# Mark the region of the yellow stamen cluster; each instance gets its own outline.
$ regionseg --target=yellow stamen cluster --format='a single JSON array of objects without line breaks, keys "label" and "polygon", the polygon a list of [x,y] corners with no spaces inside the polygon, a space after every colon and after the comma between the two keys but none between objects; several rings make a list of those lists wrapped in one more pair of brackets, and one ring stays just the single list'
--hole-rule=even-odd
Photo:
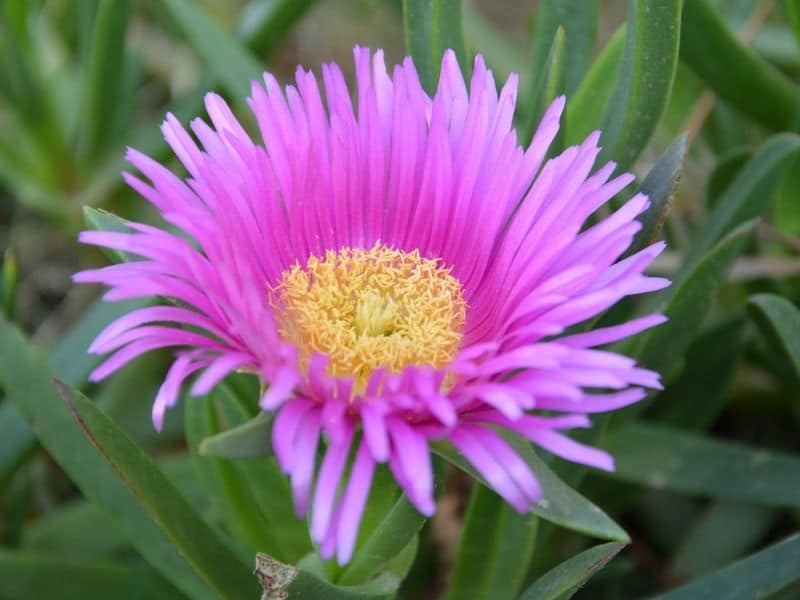
[{"label": "yellow stamen cluster", "polygon": [[370,250],[345,248],[337,252],[328,251],[323,259],[312,256],[304,268],[297,264],[285,270],[279,283],[271,292],[270,299],[277,312],[280,335],[299,349],[302,365],[306,366],[309,356],[316,351],[329,356],[328,373],[335,376],[354,376],[355,393],[362,392],[371,373],[381,367],[391,372],[399,372],[407,365],[427,365],[438,369],[453,359],[461,341],[466,308],[460,283],[438,261],[421,257],[418,251],[407,253],[376,243]]}]

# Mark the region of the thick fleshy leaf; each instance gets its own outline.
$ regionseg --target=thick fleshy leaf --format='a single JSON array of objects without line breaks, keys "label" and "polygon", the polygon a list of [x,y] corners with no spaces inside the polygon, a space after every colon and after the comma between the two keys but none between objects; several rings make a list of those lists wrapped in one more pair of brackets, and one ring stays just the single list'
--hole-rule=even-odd
[{"label": "thick fleshy leaf", "polygon": [[[21,546],[23,551],[55,557],[80,558],[90,558],[118,556],[123,552],[130,552],[132,547],[125,534],[111,513],[104,510],[98,505],[86,499],[78,499],[63,505],[27,524]],[[201,488],[197,480],[189,457],[185,454],[176,454],[159,461],[159,467],[173,484],[178,487],[196,509],[205,512],[208,503],[207,492]]]},{"label": "thick fleshy leaf", "polygon": [[260,510],[245,481],[241,478],[233,465],[226,461],[196,455],[198,444],[208,436],[216,434],[219,430],[215,408],[211,396],[196,398],[185,398],[184,423],[188,445],[194,456],[194,462],[198,477],[204,484],[216,513],[231,531],[238,542],[247,545],[247,552],[241,551],[240,555],[243,560],[258,551],[263,550],[277,554],[281,554],[270,531],[269,523]]},{"label": "thick fleshy leaf", "polygon": [[274,50],[287,34],[293,30],[293,26],[307,11],[314,4],[315,0],[279,0],[265,3],[261,0],[250,0],[242,10],[241,18],[237,28],[238,35],[257,56],[264,56]]},{"label": "thick fleshy leaf", "polygon": [[518,600],[559,600],[563,598],[568,598],[598,572],[602,569],[628,544],[624,542],[610,542],[587,549],[553,568],[528,587],[520,596]]},{"label": "thick fleshy leaf", "polygon": [[469,73],[471,66],[463,40],[462,25],[462,3],[458,0],[403,0],[403,18],[407,51],[412,57],[424,88],[431,94],[435,93],[442,57],[446,49],[454,49],[460,66],[465,73]]},{"label": "thick fleshy leaf", "polygon": [[731,230],[745,221],[764,214],[771,204],[773,193],[785,168],[792,157],[800,151],[800,135],[785,133],[772,136],[745,165],[727,188],[724,194],[716,203],[704,226],[693,239],[693,243],[683,268],[684,272],[708,252],[711,247]]},{"label": "thick fleshy leaf", "polygon": [[774,507],[800,507],[800,488],[796,481],[800,468],[800,457],[766,449],[713,439],[668,428],[640,423],[627,425],[609,432],[601,439],[601,445],[616,458],[616,470],[603,476],[624,480],[654,488],[728,500],[735,500]]},{"label": "thick fleshy leaf", "polygon": [[18,270],[17,261],[14,253],[11,248],[7,248],[3,254],[2,267],[0,270],[0,310],[6,319],[12,320],[15,311],[18,277]]},{"label": "thick fleshy leaf", "polygon": [[710,427],[725,407],[728,399],[725,393],[735,375],[745,349],[747,318],[741,314],[736,314],[700,332],[685,353],[684,368],[679,376],[672,381],[649,408],[648,415],[661,423],[692,431],[703,431]]},{"label": "thick fleshy leaf", "polygon": [[273,418],[273,413],[260,413],[255,417],[240,425],[203,439],[198,446],[199,455],[220,458],[235,459],[264,457],[272,454],[271,437],[271,429]]},{"label": "thick fleshy leaf", "polygon": [[[800,91],[775,68],[739,42],[727,28],[722,18],[707,0],[686,0],[683,12],[680,52],[681,60],[694,70],[716,95],[725,100],[738,110],[765,126],[776,131],[790,129],[797,116],[797,107],[800,103]],[[747,93],[756,89],[759,93]]]},{"label": "thick fleshy leaf", "polygon": [[187,0],[157,0],[157,3],[165,8],[184,33],[190,46],[199,53],[218,79],[229,92],[239,99],[245,98],[250,92],[250,82],[255,79],[259,79],[263,71],[263,66],[239,43],[229,34],[220,28],[218,24],[207,16],[199,5]]},{"label": "thick fleshy leaf", "polygon": [[36,438],[27,421],[13,404],[8,401],[0,405],[0,490],[8,479],[36,448]]},{"label": "thick fleshy leaf", "polygon": [[720,568],[743,555],[759,542],[779,517],[779,511],[761,506],[732,502],[721,501],[714,504],[697,519],[680,545],[673,559],[672,570],[686,576],[696,577]]},{"label": "thick fleshy leaf", "polygon": [[[530,444],[516,436],[503,434],[506,440],[527,464],[538,480],[544,492],[542,500],[531,507],[530,512],[546,520],[566,528],[602,539],[617,541],[628,541],[628,534],[599,508],[559,479],[553,472],[536,454]],[[451,444],[435,441],[431,446],[433,451],[486,485],[486,483],[478,473]]]},{"label": "thick fleshy leaf", "polygon": [[116,119],[122,99],[124,79],[120,74],[124,72],[125,54],[125,36],[130,10],[130,0],[100,0],[94,23],[92,40],[82,84],[81,136],[80,145],[82,155],[90,160],[98,156],[109,143],[116,126]]},{"label": "thick fleshy leaf", "polygon": [[601,143],[603,147],[600,157],[601,162],[612,159],[617,161],[620,169],[625,170],[633,163],[650,139],[666,107],[677,67],[680,33],[681,0],[630,0],[628,12],[628,28],[618,79],[603,119]]},{"label": "thick fleshy leaf", "polygon": [[122,483],[136,496],[142,507],[158,526],[162,533],[194,570],[215,593],[224,598],[239,598],[244,590],[252,589],[248,571],[230,550],[225,542],[196,512],[192,506],[136,444],[135,442],[84,396],[57,379],[55,384],[84,434]]},{"label": "thick fleshy leaf", "polygon": [[800,534],[796,534],[780,542],[709,575],[692,581],[686,585],[654,598],[661,600],[693,600],[699,598],[729,598],[734,599],[767,598],[784,588],[800,580]]},{"label": "thick fleshy leaf", "polygon": [[0,591],[4,600],[52,599],[65,600],[99,600],[117,596],[170,599],[181,596],[178,591],[150,570],[132,567],[119,563],[90,561],[65,558],[57,558],[44,554],[0,550]]},{"label": "thick fleshy leaf", "polygon": [[413,540],[426,522],[426,517],[420,513],[409,501],[404,493],[395,502],[376,528],[371,531],[365,541],[359,545],[352,560],[347,566],[338,580],[342,585],[351,585],[365,582],[374,577],[383,570],[385,566],[402,552]]},{"label": "thick fleshy leaf", "polygon": [[[108,322],[134,309],[146,305],[140,301],[115,303],[106,303],[98,300],[86,310],[83,315],[62,337],[50,354],[47,362],[52,372],[61,379],[74,386],[79,386],[85,383],[90,372],[99,364],[101,358],[76,349],[85,349]],[[16,406],[11,402],[0,405],[0,486],[14,471],[37,447],[37,439],[28,422]]]},{"label": "thick fleshy leaf", "polygon": [[800,381],[800,312],[795,305],[786,298],[770,294],[761,294],[753,296],[749,299],[748,309],[765,337],[772,347],[780,350],[786,357],[792,365],[796,376]]},{"label": "thick fleshy leaf", "polygon": [[625,44],[627,27],[623,25],[614,33],[592,65],[566,106],[565,126],[566,130],[565,145],[577,145],[592,131],[599,127],[602,113],[597,107],[603,107],[607,105],[614,89],[615,76],[619,70]]},{"label": "thick fleshy leaf", "polygon": [[[37,436],[53,458],[67,473],[87,498],[104,507],[114,518],[132,544],[149,563],[186,594],[199,598],[212,598],[216,596],[200,574],[196,573],[174,545],[162,532],[131,489],[127,487],[112,468],[97,452],[78,426],[72,414],[51,384],[51,377],[44,362],[33,350],[20,332],[13,326],[4,321],[0,325],[0,378],[6,391],[7,397],[28,420],[33,422]],[[214,540],[220,552],[227,552],[219,540]]]},{"label": "thick fleshy leaf", "polygon": [[706,188],[706,202],[709,207],[714,207],[723,196],[725,191],[733,181],[742,168],[746,165],[748,161],[753,155],[753,149],[749,147],[735,147],[722,154],[718,159],[716,164],[710,174]]},{"label": "thick fleshy leaf", "polygon": [[130,549],[130,545],[111,515],[92,502],[83,499],[71,502],[30,523],[26,528],[21,550],[27,552],[42,554],[52,557],[87,558],[105,557],[125,549]]},{"label": "thick fleshy leaf", "polygon": [[325,580],[317,574],[305,569],[301,561],[300,568],[282,563],[267,555],[259,553],[256,558],[255,574],[261,583],[264,590],[263,598],[307,598],[311,599],[322,598],[329,600],[373,600],[393,598],[400,583],[398,579],[389,573],[385,573],[368,583],[352,586],[336,585]]},{"label": "thick fleshy leaf", "polygon": [[509,38],[505,32],[473,6],[468,3],[462,7],[463,28],[466,48],[478,48],[492,69],[497,81],[505,80],[511,72],[519,74],[520,89],[529,89],[532,84],[533,77],[528,68],[528,59],[513,41]]},{"label": "thick fleshy leaf", "polygon": [[636,235],[631,245],[624,256],[629,256],[643,249],[657,240],[663,224],[670,210],[673,197],[680,182],[688,144],[687,134],[681,134],[659,158],[641,183],[638,192],[647,195],[650,201],[650,207],[638,219],[642,224],[642,228]]},{"label": "thick fleshy leaf", "polygon": [[532,559],[536,543],[538,520],[535,516],[518,513],[499,496],[483,485],[478,484],[473,490],[466,516],[447,598],[454,600],[461,598],[496,600],[515,598],[519,588],[523,583]]},{"label": "thick fleshy leaf", "polygon": [[[222,459],[217,462],[230,481],[238,481],[241,491],[254,499],[255,507],[250,508],[259,511],[268,524],[271,541],[261,549],[279,547],[277,557],[293,564],[313,550],[306,521],[295,514],[289,481],[280,470],[273,456],[260,457],[231,460]],[[215,423],[230,430],[254,420],[253,414],[257,409],[254,401],[258,396],[254,390],[243,392],[235,389],[233,380],[229,379],[210,394],[215,404]]]},{"label": "thick fleshy leaf", "polygon": [[[528,101],[523,103],[517,111],[518,115],[522,112],[525,123],[522,129],[523,140],[529,140],[545,112],[556,97],[563,93],[564,84],[565,52],[565,29],[560,25],[552,35],[552,42],[541,66],[535,73],[534,84]],[[560,143],[557,138],[553,143],[550,152],[555,152]],[[560,131],[558,137],[562,137],[564,132]]]},{"label": "thick fleshy leaf", "polygon": [[719,289],[725,280],[728,270],[752,236],[755,224],[750,222],[736,229],[716,246],[682,278],[674,282],[666,292],[667,298],[657,307],[669,318],[667,322],[640,337],[641,351],[637,353],[642,363],[661,373],[667,381],[674,376],[682,363],[687,349],[695,337],[710,311]]},{"label": "thick fleshy leaf", "polygon": [[536,23],[533,36],[533,55],[531,66],[535,79],[544,70],[551,48],[547,40],[553,40],[559,27],[563,27],[565,36],[563,54],[564,91],[569,98],[580,83],[592,55],[597,31],[598,19],[598,0],[543,0],[537,4]]}]

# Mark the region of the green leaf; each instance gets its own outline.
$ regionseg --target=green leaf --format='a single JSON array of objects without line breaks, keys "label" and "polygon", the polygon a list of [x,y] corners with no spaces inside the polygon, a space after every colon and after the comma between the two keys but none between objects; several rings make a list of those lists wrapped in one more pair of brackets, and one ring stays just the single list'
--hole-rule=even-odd
[{"label": "green leaf", "polygon": [[597,33],[598,13],[598,0],[542,0],[538,5],[536,16],[536,25],[533,36],[533,56],[531,62],[534,78],[538,78],[545,69],[551,49],[549,40],[553,40],[560,26],[564,31],[563,81],[565,93],[569,96],[578,88],[591,58]]},{"label": "green leaf", "polygon": [[[212,505],[223,520],[232,531],[236,540],[247,544],[248,553],[242,553],[243,557],[254,554],[259,551],[267,551],[275,555],[283,557],[279,539],[274,535],[268,517],[263,511],[252,494],[246,481],[229,461],[195,455],[193,459],[198,476],[204,484],[209,494]],[[219,430],[214,400],[211,395],[197,398],[193,397],[185,398],[185,429],[188,443],[193,455],[202,440],[209,436],[217,434]]]},{"label": "green leaf", "polygon": [[32,454],[36,447],[36,438],[30,428],[29,424],[12,403],[6,402],[0,405],[0,490],[21,464]]},{"label": "green leaf", "polygon": [[130,489],[164,535],[180,554],[211,589],[223,598],[239,598],[244,590],[252,589],[249,573],[211,527],[199,517],[192,506],[142,451],[133,440],[87,399],[82,394],[56,379],[55,384],[78,424],[90,442],[123,483]]},{"label": "green leaf", "polygon": [[[97,301],[85,311],[83,315],[62,337],[49,356],[48,365],[54,374],[74,386],[80,386],[87,383],[87,378],[92,369],[102,360],[100,356],[89,354],[84,351],[100,331],[111,321],[134,309],[146,305],[141,301],[110,303]],[[26,419],[12,402],[0,405],[0,487],[16,469],[37,448],[37,439]]]},{"label": "green leaf", "polygon": [[463,40],[462,27],[462,10],[460,0],[403,0],[403,16],[406,50],[412,57],[423,86],[430,95],[434,93],[438,83],[442,57],[446,49],[454,49],[461,69],[467,76],[471,67]]},{"label": "green leaf", "polygon": [[9,320],[13,319],[15,310],[18,274],[17,262],[12,248],[7,248],[3,254],[2,269],[0,273],[0,309],[4,317]]},{"label": "green leaf", "polygon": [[710,174],[706,188],[706,202],[708,207],[712,208],[717,205],[720,199],[741,170],[753,156],[753,149],[746,146],[741,146],[730,149],[719,157],[716,164]]},{"label": "green leaf", "polygon": [[761,294],[750,297],[748,304],[749,311],[762,333],[773,348],[778,348],[789,360],[799,381],[800,381],[800,312],[794,304],[785,298],[771,294]]},{"label": "green leaf", "polygon": [[[776,131],[790,129],[795,121],[800,100],[800,93],[797,88],[770,64],[742,45],[727,28],[721,17],[706,0],[687,0],[684,4],[680,51],[680,58],[701,77],[714,93],[740,111],[765,126]],[[758,90],[758,94],[748,93],[747,90]]]},{"label": "green leaf", "polygon": [[351,585],[367,581],[379,573],[389,562],[400,554],[416,537],[427,519],[413,507],[404,494],[398,498],[377,527],[370,532],[366,540],[358,547],[352,560],[347,566],[338,580],[341,585]]},{"label": "green leaf", "polygon": [[524,90],[530,89],[533,81],[528,64],[528,59],[504,31],[467,3],[463,8],[463,27],[466,46],[470,48],[478,48],[492,69],[497,81],[504,81],[511,72],[519,74],[519,89]]},{"label": "green leaf", "polygon": [[[527,464],[537,478],[544,492],[543,499],[531,507],[530,512],[546,520],[571,530],[602,539],[617,541],[628,541],[628,534],[600,509],[559,479],[553,472],[535,453],[530,443],[517,436],[503,433],[506,440]],[[452,445],[441,441],[431,443],[432,450],[488,487],[486,482]]]},{"label": "green leaf", "polygon": [[109,144],[122,98],[124,79],[121,75],[125,69],[125,36],[130,10],[130,0],[100,0],[95,19],[90,51],[84,74],[81,117],[82,125],[82,137],[80,144],[81,154],[91,160],[98,156]]},{"label": "green leaf", "polygon": [[300,568],[282,563],[267,555],[260,553],[256,557],[256,566],[255,573],[261,583],[264,590],[263,598],[271,599],[292,598],[300,598],[334,600],[374,600],[394,598],[400,582],[397,578],[387,573],[365,584],[354,586],[344,586],[331,583],[302,567],[305,561],[301,561]]},{"label": "green leaf", "polygon": [[716,246],[683,277],[674,282],[666,292],[667,300],[661,300],[659,311],[668,316],[668,321],[639,337],[636,342],[641,351],[636,353],[642,363],[659,372],[667,381],[678,373],[687,349],[696,336],[712,307],[713,303],[730,267],[752,237],[755,223],[749,222],[736,229]]},{"label": "green leaf", "polygon": [[94,503],[81,499],[61,505],[45,515],[31,522],[26,528],[22,546],[24,551],[51,556],[62,556],[72,558],[93,558],[110,555],[123,549],[131,549],[122,530],[118,527],[112,516]]},{"label": "green leaf", "polygon": [[541,577],[523,592],[518,600],[557,600],[568,598],[614,558],[627,544],[623,542],[611,542],[592,547],[578,554],[556,566]]},{"label": "green leaf", "polygon": [[615,32],[592,65],[573,95],[567,102],[565,122],[566,131],[565,144],[569,146],[578,144],[593,130],[599,127],[602,114],[598,107],[607,106],[614,89],[615,77],[620,68],[626,36],[626,28],[624,24]]},{"label": "green leaf", "polygon": [[625,170],[634,162],[649,140],[662,116],[668,102],[677,66],[680,32],[681,0],[629,0],[628,25],[625,47],[622,57],[619,77],[603,118],[601,163],[611,159],[616,160],[621,170]]},{"label": "green leaf", "polygon": [[271,53],[278,45],[283,38],[292,31],[295,24],[309,9],[314,4],[315,0],[274,0],[267,2],[260,0],[252,0],[243,8],[237,31],[238,37],[245,41],[250,50],[261,57]]},{"label": "green leaf", "polygon": [[642,223],[642,229],[636,234],[631,245],[623,257],[631,255],[657,241],[660,232],[664,222],[670,210],[673,197],[680,182],[688,144],[687,134],[681,134],[659,158],[640,185],[638,192],[647,195],[650,201],[650,206],[645,213],[637,217]]},{"label": "green leaf", "polygon": [[774,507],[800,507],[800,487],[796,485],[796,477],[800,469],[800,457],[773,451],[705,437],[655,425],[630,424],[611,431],[602,438],[601,445],[616,458],[616,471],[605,476],[655,488],[727,500],[733,500]]},{"label": "green leaf", "polygon": [[[524,117],[525,124],[522,128],[524,139],[530,140],[538,124],[547,108],[553,101],[559,93],[563,93],[564,81],[564,49],[565,33],[563,27],[558,27],[554,33],[551,46],[540,69],[536,74],[534,85],[528,101],[520,109],[528,116]],[[554,147],[561,145],[556,140]]]},{"label": "green leaf", "polygon": [[[22,549],[29,552],[55,556],[95,558],[102,556],[120,556],[120,552],[131,552],[131,546],[123,530],[115,520],[113,514],[91,501],[80,499],[60,505],[35,520],[28,523],[22,543]],[[208,503],[207,492],[201,488],[196,478],[189,456],[185,454],[173,454],[159,462],[159,466],[171,482],[178,487],[196,509],[205,511]]]},{"label": "green leaf", "polygon": [[166,9],[185,35],[190,46],[207,62],[214,74],[228,91],[238,99],[245,98],[250,92],[250,82],[261,77],[264,70],[262,65],[238,42],[229,34],[223,30],[198,6],[188,0],[153,0]]},{"label": "green leaf", "polygon": [[211,457],[233,459],[265,457],[272,454],[271,437],[271,430],[274,413],[263,413],[240,425],[203,439],[198,446],[198,454]]},{"label": "green leaf", "polygon": [[800,157],[796,156],[785,170],[783,178],[776,195],[771,221],[772,225],[782,233],[796,237],[800,236],[800,204],[796,200],[800,193]]},{"label": "green leaf", "polygon": [[170,599],[180,595],[178,591],[149,570],[134,568],[118,563],[89,561],[66,558],[54,558],[48,555],[0,550],[0,585],[4,600],[27,600],[33,598],[67,600],[98,600],[115,596]]},{"label": "green leaf", "polygon": [[500,600],[514,598],[526,575],[531,561],[536,543],[538,519],[530,515],[520,515],[501,498],[485,486],[478,484],[473,490],[466,515],[450,586],[447,597],[451,599],[466,598]]},{"label": "green leaf", "polygon": [[[796,38],[796,44],[800,44],[800,2],[797,0],[782,0],[782,6]],[[795,53],[796,51],[796,45],[795,47]]]},{"label": "green leaf", "polygon": [[[220,462],[234,467],[240,479],[252,495],[259,510],[269,524],[271,536],[280,547],[280,557],[293,564],[313,550],[306,520],[296,516],[291,491],[287,477],[280,470],[273,455],[232,461],[221,460]],[[231,379],[219,386],[211,393],[216,403],[218,418],[226,427],[231,428],[241,425],[251,419],[253,410],[258,410],[254,405],[247,405],[246,399],[231,384]],[[253,393],[250,398],[258,397]]]},{"label": "green leaf", "polygon": [[700,598],[724,598],[732,600],[748,600],[754,598],[767,598],[800,579],[800,534],[796,534],[784,540],[714,573],[698,579],[658,597],[659,600],[692,600]]},{"label": "green leaf", "polygon": [[748,321],[741,310],[700,332],[685,353],[684,368],[679,376],[673,380],[651,405],[647,415],[663,424],[695,431],[703,431],[710,427],[725,407],[727,399],[725,393],[737,372],[745,347],[745,327]]},{"label": "green leaf", "polygon": [[777,510],[760,506],[731,502],[721,501],[712,505],[692,526],[674,556],[672,570],[683,575],[694,577],[700,576],[719,568],[742,555],[761,540],[779,516]]},{"label": "green leaf", "polygon": [[763,214],[769,207],[781,175],[791,159],[800,149],[800,136],[788,133],[772,136],[745,165],[727,188],[724,194],[716,203],[705,224],[694,238],[694,242],[686,259],[684,271],[703,256],[714,244],[735,227],[743,222]]},{"label": "green leaf", "polygon": [[50,383],[50,376],[44,362],[32,349],[25,338],[14,326],[2,321],[0,325],[0,378],[6,391],[7,397],[26,418],[33,423],[37,436],[53,458],[62,467],[81,490],[85,496],[110,512],[132,544],[148,562],[188,596],[199,598],[215,597],[199,574],[195,573],[171,541],[167,539],[136,496],[120,479],[118,475],[96,451],[77,425],[73,416]]}]

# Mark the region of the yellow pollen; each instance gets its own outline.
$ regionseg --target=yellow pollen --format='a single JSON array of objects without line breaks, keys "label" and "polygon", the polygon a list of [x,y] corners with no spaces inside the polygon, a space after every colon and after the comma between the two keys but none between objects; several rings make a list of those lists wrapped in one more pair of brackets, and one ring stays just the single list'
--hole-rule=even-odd
[{"label": "yellow pollen", "polygon": [[370,250],[345,248],[338,251],[328,251],[324,258],[310,257],[305,268],[297,264],[284,271],[278,285],[270,291],[270,300],[277,313],[280,335],[299,349],[302,368],[306,368],[311,353],[319,352],[329,356],[328,373],[334,376],[354,376],[354,393],[362,393],[371,373],[379,367],[397,373],[409,365],[425,365],[437,368],[443,367],[453,359],[461,342],[466,310],[460,283],[438,260],[422,258],[417,250],[409,253],[391,249],[378,241]]}]

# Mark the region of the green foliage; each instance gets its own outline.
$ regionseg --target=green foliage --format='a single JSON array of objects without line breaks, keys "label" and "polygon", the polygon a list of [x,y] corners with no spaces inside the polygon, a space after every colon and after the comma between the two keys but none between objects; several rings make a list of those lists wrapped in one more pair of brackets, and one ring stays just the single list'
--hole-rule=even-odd
[{"label": "green foliage", "polygon": [[623,542],[609,542],[586,550],[560,564],[544,575],[535,582],[520,596],[520,600],[554,600],[562,598],[567,598],[584,584],[591,577],[600,570],[627,545]]},{"label": "green foliage", "polygon": [[[796,122],[800,91],[774,67],[738,42],[726,26],[722,17],[707,0],[687,0],[684,7],[683,28],[681,39],[681,57],[719,97],[729,102],[736,108],[761,124],[773,130],[789,129]],[[742,85],[759,92],[754,94],[742,93]]]},{"label": "green foliage", "polygon": [[672,600],[687,600],[706,597],[727,598],[768,598],[800,579],[800,535],[794,535],[783,541],[707,576],[693,581],[682,587],[657,598]]},{"label": "green foliage", "polygon": [[628,168],[638,156],[650,138],[660,120],[669,99],[678,59],[682,4],[680,0],[630,0],[625,46],[622,54],[616,86],[608,102],[601,126],[604,148],[601,158],[616,160],[622,169]]},{"label": "green foliage", "polygon": [[480,483],[473,490],[465,518],[465,526],[461,536],[448,597],[454,599],[466,597],[493,599],[514,598],[525,576],[535,548],[538,520],[534,517],[519,514],[496,494]]}]

